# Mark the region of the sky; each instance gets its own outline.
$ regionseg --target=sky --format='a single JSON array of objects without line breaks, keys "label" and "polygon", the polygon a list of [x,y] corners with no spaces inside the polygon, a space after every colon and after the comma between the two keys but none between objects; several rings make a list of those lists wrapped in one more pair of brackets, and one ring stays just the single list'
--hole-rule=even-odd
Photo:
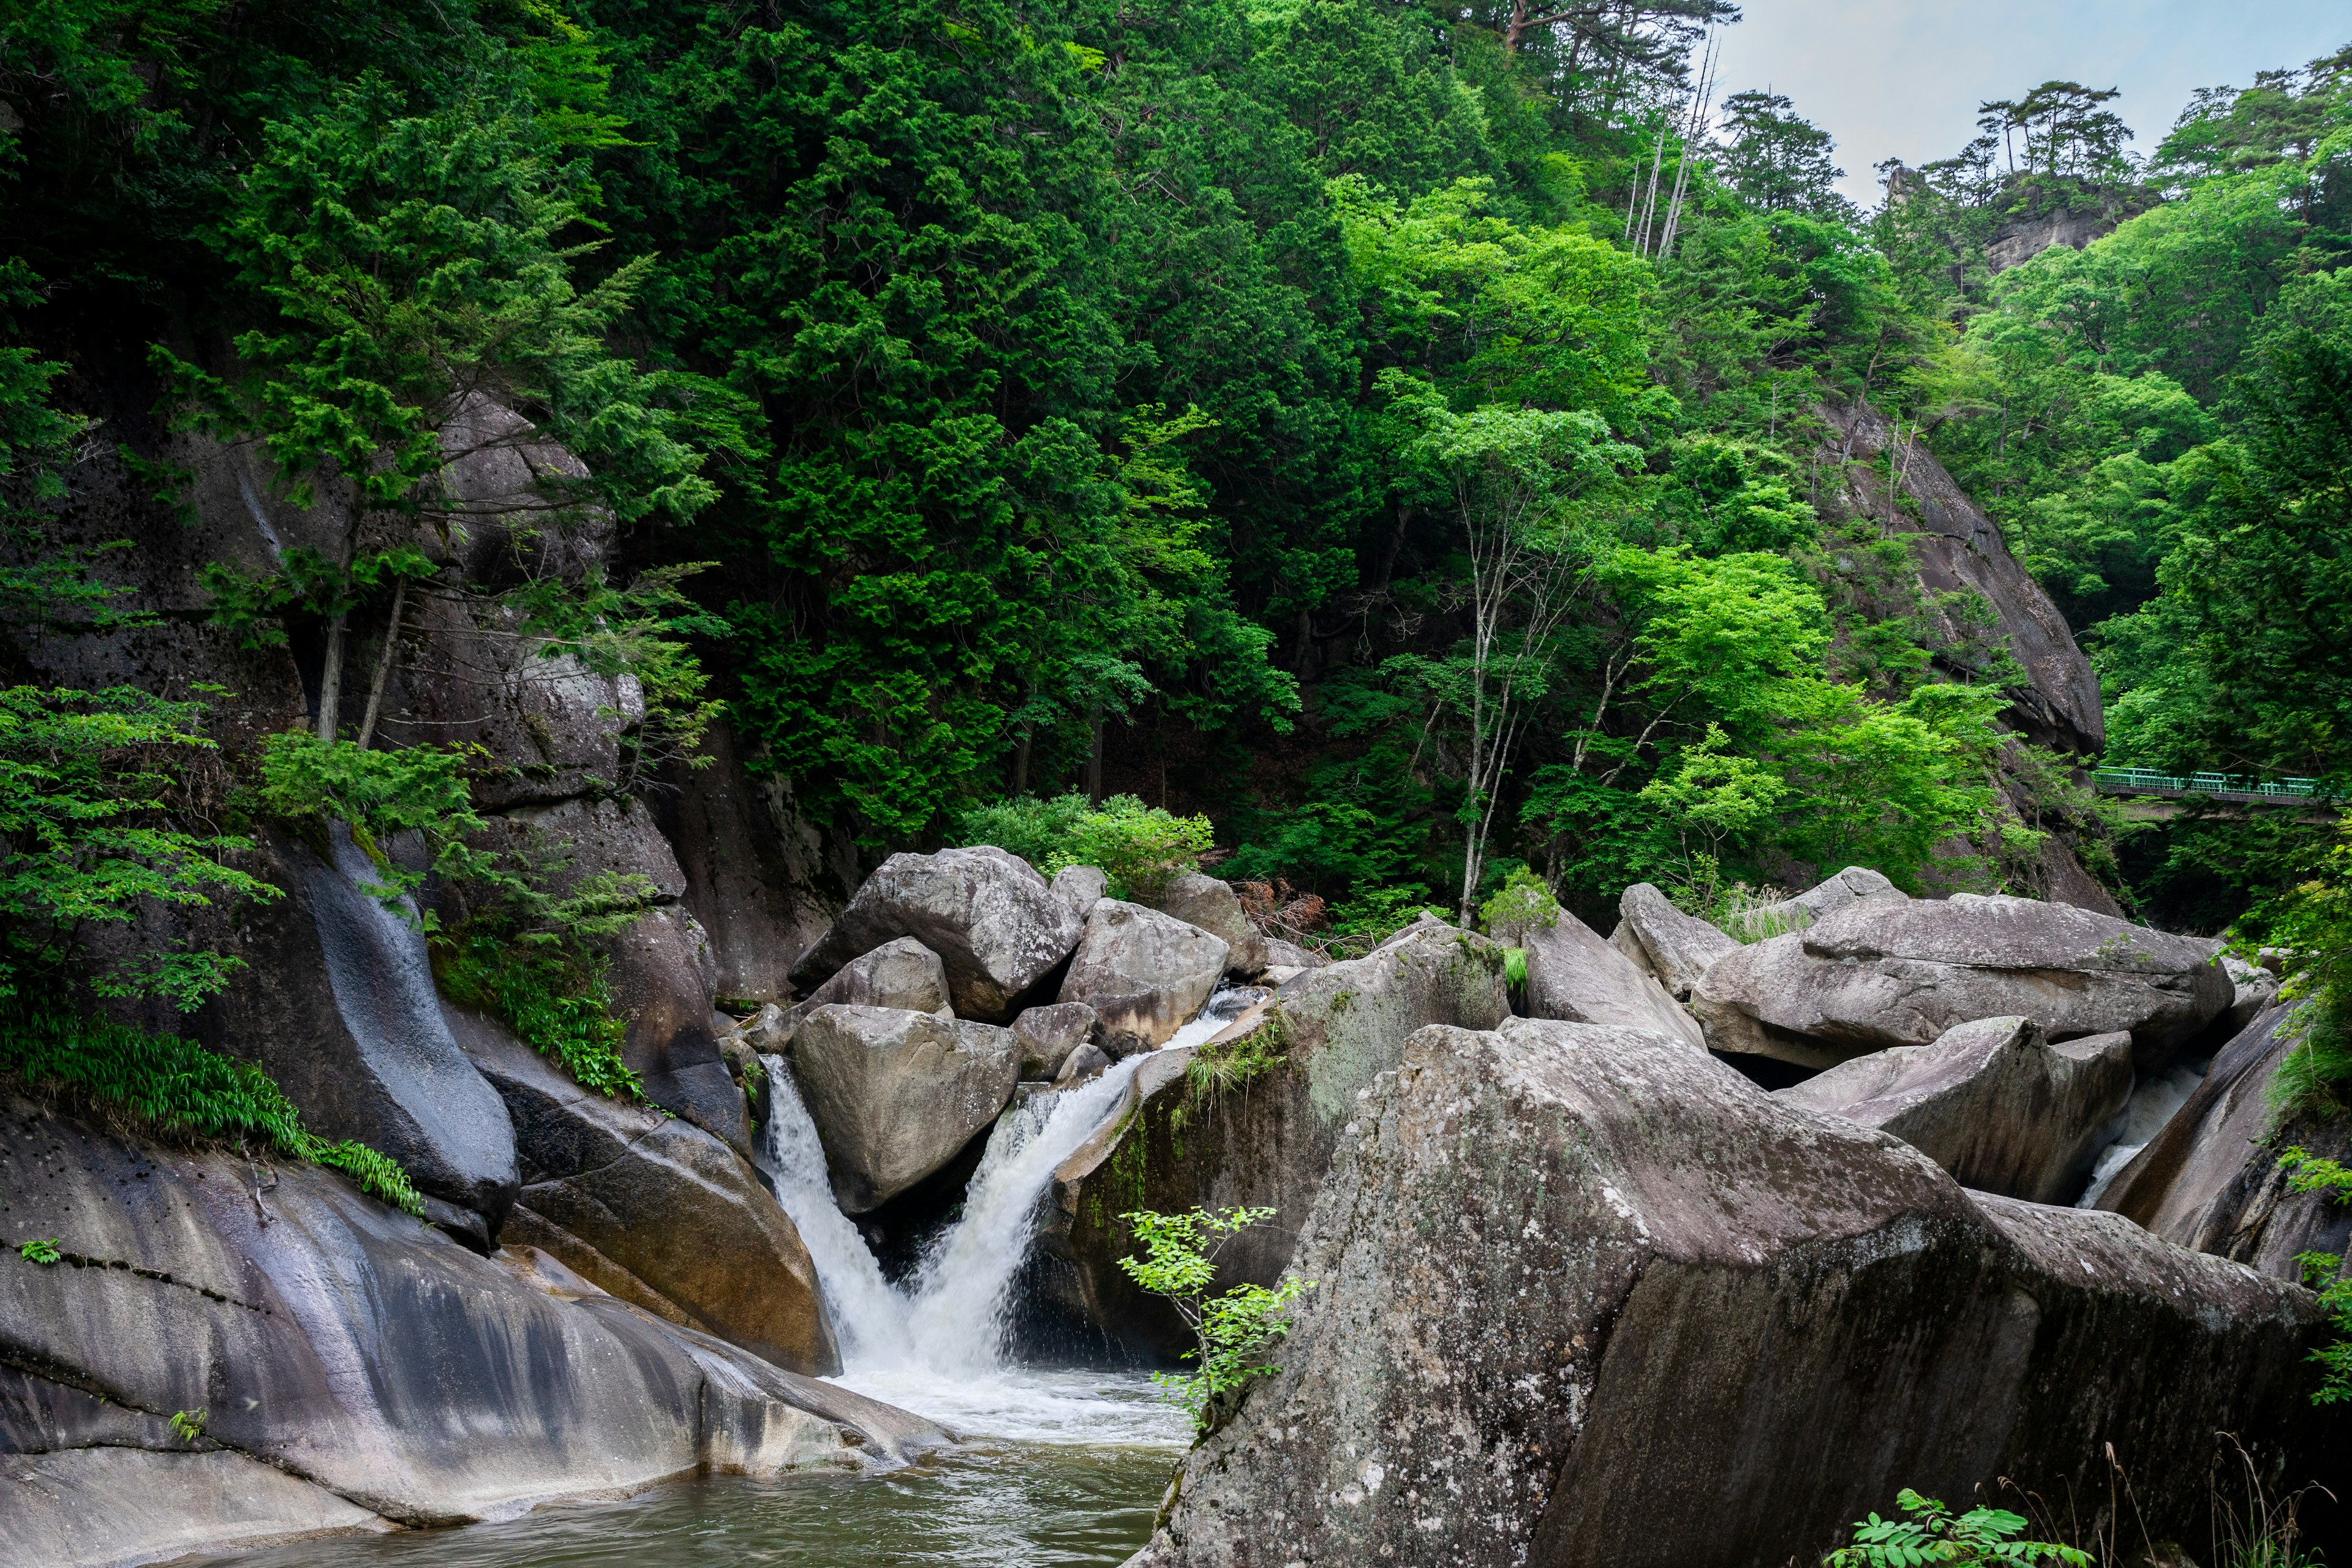
[{"label": "sky", "polygon": [[2256,69],[2297,66],[2352,41],[2352,5],[2344,0],[1740,0],[1744,19],[1724,35],[1718,94],[1768,87],[1792,99],[1797,111],[1835,136],[1844,194],[1868,207],[1879,199],[1873,165],[1893,155],[1914,166],[1953,154],[1976,134],[1977,104],[1987,100],[2016,98],[2046,79],[2072,79],[2097,89],[2121,87],[2124,96],[2110,106],[2138,133],[2131,151],[2152,152],[2196,87],[2248,84]]}]

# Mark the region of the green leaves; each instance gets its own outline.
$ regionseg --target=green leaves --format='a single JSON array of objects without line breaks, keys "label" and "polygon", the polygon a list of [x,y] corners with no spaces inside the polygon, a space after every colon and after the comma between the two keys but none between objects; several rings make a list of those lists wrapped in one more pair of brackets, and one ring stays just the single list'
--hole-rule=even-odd
[{"label": "green leaves", "polygon": [[1853,1543],[1831,1553],[1824,1561],[1825,1568],[1920,1568],[1943,1563],[2049,1564],[2074,1568],[2092,1568],[2093,1558],[2078,1549],[2059,1544],[2016,1540],[2029,1523],[2022,1516],[2002,1510],[1979,1507],[1956,1516],[1939,1500],[1925,1498],[1907,1488],[1898,1492],[1897,1504],[1909,1517],[1890,1521],[1874,1513],[1855,1524]]},{"label": "green leaves", "polygon": [[1208,1294],[1216,1276],[1215,1256],[1234,1235],[1274,1217],[1273,1208],[1195,1209],[1173,1215],[1138,1210],[1121,1215],[1144,1248],[1143,1256],[1118,1258],[1119,1267],[1144,1289],[1170,1300],[1197,1337],[1196,1348],[1182,1354],[1201,1368],[1196,1373],[1155,1373],[1153,1381],[1168,1397],[1192,1415],[1197,1435],[1205,1436],[1213,1426],[1217,1405],[1276,1369],[1263,1360],[1290,1328],[1289,1310],[1316,1283],[1286,1275],[1275,1289],[1244,1283],[1213,1297]]}]

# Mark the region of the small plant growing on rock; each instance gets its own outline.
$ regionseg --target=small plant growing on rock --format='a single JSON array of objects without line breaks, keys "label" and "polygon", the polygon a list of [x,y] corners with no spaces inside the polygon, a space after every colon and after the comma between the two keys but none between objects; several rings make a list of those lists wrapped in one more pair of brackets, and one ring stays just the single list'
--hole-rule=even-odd
[{"label": "small plant growing on rock", "polygon": [[169,1419],[172,1429],[184,1441],[193,1443],[204,1437],[208,1413],[205,1409],[176,1411]]},{"label": "small plant growing on rock", "polygon": [[29,1240],[18,1248],[20,1258],[39,1265],[55,1265],[63,1258],[57,1238]]},{"label": "small plant growing on rock", "polygon": [[1213,1429],[1218,1404],[1275,1369],[1264,1361],[1274,1344],[1290,1331],[1289,1310],[1316,1283],[1286,1276],[1275,1289],[1248,1283],[1211,1297],[1217,1255],[1234,1235],[1274,1217],[1272,1207],[1197,1208],[1172,1215],[1142,1209],[1123,1215],[1145,1249],[1143,1256],[1119,1258],[1119,1267],[1144,1289],[1170,1300],[1196,1337],[1196,1348],[1183,1352],[1182,1360],[1198,1362],[1196,1373],[1154,1373],[1153,1379],[1165,1396],[1192,1416],[1197,1436]]},{"label": "small plant growing on rock", "polygon": [[1941,1501],[1923,1497],[1907,1487],[1898,1493],[1897,1504],[1909,1518],[1885,1521],[1874,1512],[1855,1525],[1854,1542],[1824,1558],[1825,1568],[1911,1568],[1941,1563],[2063,1564],[2067,1568],[2090,1568],[2094,1559],[2076,1548],[2047,1542],[2015,1540],[2029,1524],[2023,1516],[2003,1510],[1979,1507],[1955,1516]]}]

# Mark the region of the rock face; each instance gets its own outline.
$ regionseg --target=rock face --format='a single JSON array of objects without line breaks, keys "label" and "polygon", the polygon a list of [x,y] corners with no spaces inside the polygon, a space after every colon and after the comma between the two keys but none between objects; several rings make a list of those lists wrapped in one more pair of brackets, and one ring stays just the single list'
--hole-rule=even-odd
[{"label": "rock face", "polygon": [[706,1331],[790,1371],[822,1376],[840,1370],[837,1348],[810,1258],[792,1221],[747,1162],[727,1145],[692,1124],[591,1092],[491,1019],[451,1008],[451,1030],[505,1101],[521,1153],[525,1183],[502,1239],[543,1249],[602,1289],[674,1322]]},{"label": "rock face", "polygon": [[1099,868],[1086,866],[1069,866],[1055,872],[1049,884],[1053,894],[1083,922],[1095,902],[1108,895],[1108,878]]},{"label": "rock face", "polygon": [[1819,1068],[1890,1045],[1927,1045],[1957,1023],[1994,1016],[2027,1016],[2055,1040],[2129,1031],[2140,1071],[2161,1070],[2176,1050],[2228,1005],[2233,988],[2208,945],[2071,907],[2013,898],[1958,895],[1949,900],[1853,905],[1803,931],[1761,941],[1714,963],[1694,992],[1693,1004],[1716,1050],[1755,1053]]},{"label": "rock face", "polygon": [[829,1005],[813,1011],[795,1035],[790,1060],[796,1085],[824,1144],[836,1197],[848,1214],[866,1213],[943,1167],[1003,1110],[1019,1078],[1020,1050],[1012,1030],[905,1010]]},{"label": "rock face", "polygon": [[2038,1203],[2065,1203],[2083,1189],[2105,1128],[2122,1109],[2133,1088],[2132,1043],[2127,1033],[2097,1036],[2053,1047],[2031,1020],[2007,1016],[1955,1026],[1929,1046],[1894,1047],[1847,1061],[1775,1095],[1780,1100],[1887,1131],[1930,1157],[1965,1187]]},{"label": "rock face", "polygon": [[1812,888],[1788,899],[1747,910],[1738,935],[1750,941],[1807,929],[1824,918],[1857,903],[1906,901],[1908,897],[1880,872],[1861,867],[1849,867]]},{"label": "rock face", "polygon": [[1686,1001],[1707,966],[1742,944],[1707,921],[1682,912],[1653,884],[1636,883],[1625,889],[1620,899],[1620,924],[1611,939],[1612,944],[1658,980],[1675,1001]]},{"label": "rock face", "polygon": [[[940,1435],[915,1418],[800,1377],[608,1298],[549,1295],[313,1166],[280,1166],[257,1192],[247,1163],[229,1155],[152,1152],[11,1098],[0,1106],[0,1184],[8,1192],[8,1239],[56,1236],[70,1260],[47,1268],[0,1254],[0,1472],[8,1478],[0,1563],[23,1566],[135,1561],[325,1530],[454,1522],[512,1515],[554,1497],[621,1494],[702,1467],[761,1474],[889,1460]],[[205,1411],[204,1436],[191,1443],[168,1425],[174,1411]]]},{"label": "rock face", "polygon": [[1181,1467],[1163,1527],[1133,1564],[1195,1568],[1386,1563],[1569,1568],[1654,1568],[1815,1562],[1848,1525],[1907,1486],[1949,1500],[2009,1478],[2046,1496],[2105,1500],[2104,1441],[2124,1457],[2155,1538],[2203,1539],[2204,1473],[2217,1427],[2288,1450],[2287,1473],[2337,1483],[2345,1457],[2308,1399],[2316,1373],[2302,1359],[2325,1331],[2309,1292],[2165,1244],[2113,1217],[1968,1194],[1929,1161],[1880,1132],[1772,1100],[1721,1063],[1639,1031],[1520,1020],[1501,1034],[1430,1027],[1359,1103],[1294,1268],[1313,1281],[1271,1378],[1252,1388]]},{"label": "rock face", "polygon": [[761,1054],[784,1055],[802,1022],[817,1007],[832,1004],[906,1010],[953,1016],[944,965],[939,956],[913,937],[890,942],[851,962],[800,1002],[786,1009],[772,1003],[763,1005],[743,1030],[749,1041]]},{"label": "rock face", "polygon": [[1228,944],[1228,972],[1244,979],[1260,974],[1268,963],[1265,940],[1249,920],[1230,883],[1193,871],[1174,878],[1149,906],[1223,939]]},{"label": "rock face", "polygon": [[1171,1310],[1137,1291],[1115,1260],[1134,1251],[1133,1237],[1119,1215],[1140,1207],[1172,1213],[1196,1205],[1273,1207],[1274,1219],[1236,1237],[1221,1258],[1220,1288],[1246,1280],[1270,1285],[1288,1259],[1360,1089],[1395,1062],[1413,1030],[1434,1021],[1490,1028],[1509,1016],[1502,949],[1485,938],[1425,920],[1366,957],[1303,972],[1284,984],[1255,1029],[1241,1041],[1197,1050],[1237,1067],[1204,1088],[1185,1075],[1195,1048],[1163,1051],[1147,1058],[1134,1079],[1135,1107],[1055,1170],[1056,1213],[1041,1237],[1055,1269],[1047,1277],[1058,1304],[1138,1353],[1171,1355],[1190,1341]]},{"label": "rock face", "polygon": [[1059,1001],[1090,1005],[1100,1016],[1106,1037],[1127,1034],[1151,1047],[1164,1043],[1201,1008],[1229,964],[1229,947],[1222,938],[1171,916],[1132,903],[1104,898],[1093,906],[1061,988]]},{"label": "rock face", "polygon": [[793,968],[793,984],[810,991],[854,959],[898,937],[913,936],[943,959],[955,1010],[961,1016],[1008,1023],[1023,997],[1067,958],[1079,939],[1080,919],[1026,863],[997,847],[944,849],[934,855],[895,854],[860,887],[839,921]]},{"label": "rock face", "polygon": [[1079,1003],[1062,1003],[1026,1009],[1013,1022],[1013,1031],[1021,1053],[1020,1076],[1024,1079],[1053,1080],[1074,1052],[1087,1042],[1100,1026],[1100,1018],[1092,1007]]},{"label": "rock face", "polygon": [[2170,1242],[2235,1259],[2280,1278],[2301,1278],[2294,1260],[2302,1252],[2352,1253],[2352,1207],[2327,1202],[2324,1194],[2290,1193],[2273,1151],[2298,1144],[2323,1157],[2352,1161],[2352,1138],[2341,1124],[2315,1127],[2295,1115],[2278,1124],[2266,1092],[2281,1062],[2304,1038],[2297,1004],[2268,1008],[2217,1054],[2206,1077],[2161,1130],[2116,1176],[2097,1202]]},{"label": "rock face", "polygon": [[1603,940],[1570,912],[1561,909],[1551,925],[1532,927],[1526,934],[1528,1009],[1536,1017],[1656,1030],[1702,1050],[1706,1043],[1697,1023],[1673,1000],[1658,980],[1638,969],[1621,951]]}]

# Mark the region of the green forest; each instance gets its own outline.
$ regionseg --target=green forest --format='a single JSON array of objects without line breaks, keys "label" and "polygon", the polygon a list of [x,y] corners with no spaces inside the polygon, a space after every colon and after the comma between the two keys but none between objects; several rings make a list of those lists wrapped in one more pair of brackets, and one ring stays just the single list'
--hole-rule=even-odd
[{"label": "green forest", "polygon": [[[2054,843],[2141,917],[2216,931],[2319,866],[2331,829],[2312,812],[2126,823],[2086,786],[2087,764],[2352,782],[2352,51],[2160,107],[2059,81],[1984,106],[1983,136],[1925,168],[1884,167],[1874,211],[1839,195],[1829,138],[1782,96],[1697,79],[1727,0],[1577,1],[1531,27],[1523,6],[1345,0],[917,6],[545,0],[44,0],[0,27],[0,460],[11,545],[0,595],[18,628],[93,624],[113,613],[110,545],[47,532],[79,464],[106,447],[167,508],[186,487],[164,455],[175,430],[257,444],[297,500],[341,486],[379,519],[433,522],[445,426],[474,398],[519,410],[585,468],[551,479],[545,530],[595,513],[621,531],[611,560],[467,584],[642,683],[634,769],[686,767],[716,717],[807,819],[865,857],[966,841],[975,822],[1049,833],[1107,796],[1211,823],[1220,876],[1263,882],[1345,931],[1425,902],[1466,914],[1524,868],[1586,911],[1647,879],[1700,908],[1858,862],[1913,889],[2035,890]],[[10,691],[11,842],[50,832],[47,872],[19,853],[11,910],[40,930],[230,875],[168,802],[205,739],[204,695],[44,692]],[[1991,518],[2097,666],[2105,753],[2015,720],[2026,674],[1980,595],[1927,587],[1904,530],[1906,442],[1921,443]],[[211,616],[310,648],[379,637],[436,567],[391,532],[262,576],[208,571]],[[388,743],[351,680],[307,741],[229,763],[278,789],[464,827],[448,752]],[[77,809],[161,837],[125,849],[148,883],[62,888]],[[2075,219],[2101,237],[1999,265],[2004,236]],[[112,725],[131,741],[58,784],[56,759]],[[1895,437],[1858,457],[1856,409]]]}]

